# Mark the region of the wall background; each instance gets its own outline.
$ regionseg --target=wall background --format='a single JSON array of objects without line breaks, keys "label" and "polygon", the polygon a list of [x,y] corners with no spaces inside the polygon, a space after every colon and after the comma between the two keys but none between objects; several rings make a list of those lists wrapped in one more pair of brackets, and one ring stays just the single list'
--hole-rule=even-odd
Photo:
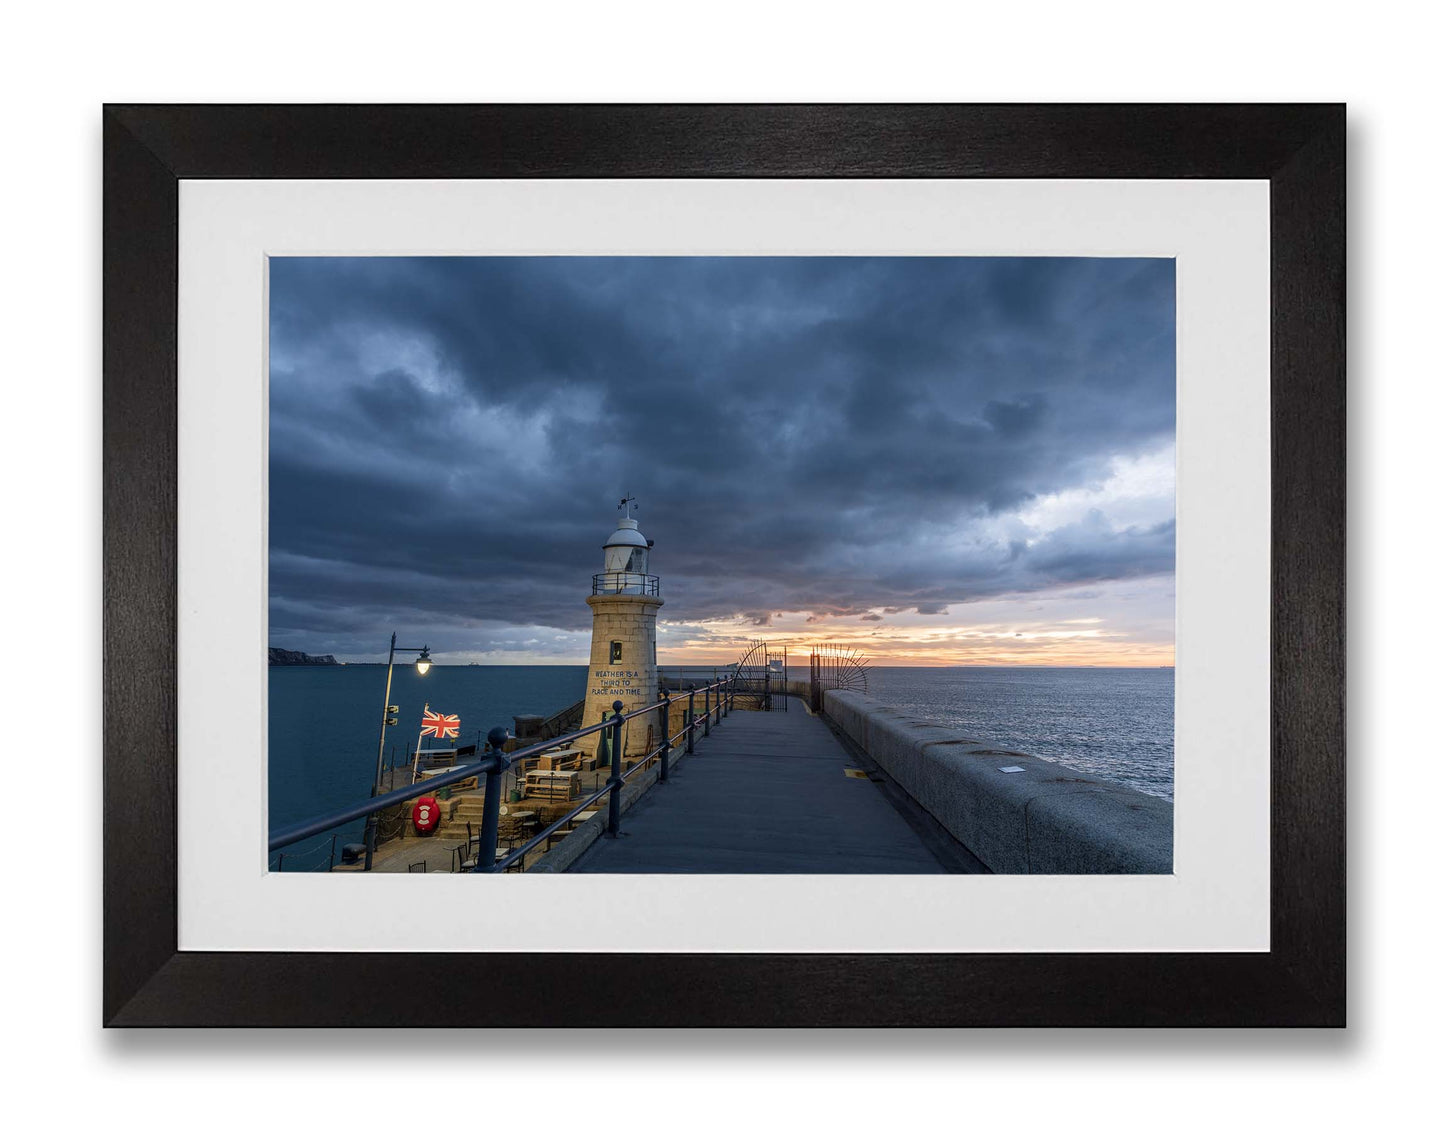
[{"label": "wall background", "polygon": [[[265,1118],[363,1122],[398,1113],[437,1066],[459,1066],[497,1112],[538,1111],[537,1090],[554,1109],[644,1055],[647,1080],[621,1081],[631,1122],[725,1122],[956,1116],[1023,1123],[1063,1114],[1080,1125],[1169,1116],[1176,1124],[1214,1123],[1225,1117],[1356,1120],[1430,1097],[1441,976],[1434,946],[1436,837],[1410,801],[1440,782],[1438,735],[1429,706],[1436,668],[1435,435],[1440,415],[1437,285],[1440,250],[1434,40],[1389,1],[1334,19],[1301,4],[1038,3],[1005,11],[930,4],[558,4],[525,15],[523,6],[257,3],[243,5],[156,4],[23,6],[8,19],[4,89],[6,270],[0,272],[8,328],[3,432],[7,587],[5,674],[16,699],[50,699],[65,718],[36,742],[94,757],[99,733],[100,103],[111,101],[730,101],[1349,100],[1350,120],[1351,448],[1351,1028],[1348,1032],[926,1032],[546,1034],[537,1038],[571,1059],[565,1078],[506,1034],[365,1035],[267,1032],[101,1034],[99,1027],[99,784],[66,799],[76,845],[54,856],[11,857],[4,999],[19,1085],[11,1100],[71,1119],[139,1109],[161,1122],[253,1123]],[[49,825],[54,799],[41,785],[6,804],[20,839]],[[47,663],[69,662],[74,695],[55,700]],[[376,1085],[379,1069],[403,1083]]]}]

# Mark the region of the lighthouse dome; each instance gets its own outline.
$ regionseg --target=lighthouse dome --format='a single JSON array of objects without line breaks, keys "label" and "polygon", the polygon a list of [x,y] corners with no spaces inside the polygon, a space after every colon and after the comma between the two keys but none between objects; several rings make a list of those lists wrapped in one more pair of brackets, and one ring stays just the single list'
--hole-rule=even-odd
[{"label": "lighthouse dome", "polygon": [[625,516],[618,521],[618,525],[604,544],[604,566],[607,572],[647,574],[650,543],[638,530],[638,522],[629,516]]},{"label": "lighthouse dome", "polygon": [[638,530],[638,523],[635,519],[624,518],[619,521],[618,528],[612,533],[604,544],[607,548],[623,546],[647,548],[647,541]]}]

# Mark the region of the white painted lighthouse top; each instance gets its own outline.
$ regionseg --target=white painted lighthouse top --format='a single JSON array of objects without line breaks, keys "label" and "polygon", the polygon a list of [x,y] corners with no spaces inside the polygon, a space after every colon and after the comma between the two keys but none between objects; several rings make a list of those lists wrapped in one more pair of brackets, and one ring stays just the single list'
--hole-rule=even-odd
[{"label": "white painted lighthouse top", "polygon": [[[626,582],[615,578],[606,583],[607,590],[613,593],[656,593],[656,578],[648,576],[649,542],[638,530],[638,524],[628,510],[619,521],[617,527],[604,544],[604,574],[626,576]],[[594,578],[594,594],[598,594],[597,583]]]},{"label": "white painted lighthouse top", "polygon": [[603,547],[625,546],[647,548],[647,541],[638,530],[638,522],[628,517],[619,518],[618,526],[605,543]]}]

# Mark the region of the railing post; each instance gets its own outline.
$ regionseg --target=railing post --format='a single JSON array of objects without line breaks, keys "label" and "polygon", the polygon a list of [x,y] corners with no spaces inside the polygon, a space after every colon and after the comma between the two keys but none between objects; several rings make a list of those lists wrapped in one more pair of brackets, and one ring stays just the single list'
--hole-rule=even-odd
[{"label": "railing post", "polygon": [[[378,816],[377,812],[373,812],[367,816],[363,838],[365,849],[363,871],[368,872],[372,871],[374,854],[377,842],[377,824]],[[371,797],[377,797],[377,787],[372,787]]]},{"label": "railing post", "polygon": [[330,844],[330,857],[328,865],[328,872],[334,871],[335,855],[335,850],[337,835],[332,834]]},{"label": "railing post", "polygon": [[670,718],[670,699],[668,690],[664,688],[660,693],[662,699],[661,718],[661,751],[660,782],[667,782],[669,778],[670,740],[669,734]]},{"label": "railing post", "polygon": [[612,738],[611,773],[608,781],[610,786],[607,834],[615,839],[619,831],[621,811],[620,806],[622,780],[621,773],[621,756],[623,725],[622,713],[623,703],[619,700],[613,702],[614,722]]},{"label": "railing post", "polygon": [[704,694],[703,735],[707,737],[710,733],[711,722],[710,685],[705,685]]},{"label": "railing post", "polygon": [[483,819],[478,839],[478,854],[473,873],[490,873],[496,862],[496,851],[498,842],[502,783],[502,752],[499,746],[493,749],[492,763],[486,772]]},{"label": "railing post", "polygon": [[690,689],[687,710],[687,722],[688,726],[687,737],[687,754],[694,754],[695,718],[695,690]]}]

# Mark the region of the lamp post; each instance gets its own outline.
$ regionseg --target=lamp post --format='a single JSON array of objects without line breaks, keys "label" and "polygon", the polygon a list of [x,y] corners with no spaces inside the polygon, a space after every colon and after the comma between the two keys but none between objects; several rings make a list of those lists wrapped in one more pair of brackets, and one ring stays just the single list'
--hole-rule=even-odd
[{"label": "lamp post", "polygon": [[[396,646],[396,632],[391,635],[387,667],[387,677],[373,790],[373,796],[381,794],[386,733],[387,727],[396,725],[398,707],[390,704],[390,694],[395,654],[400,653],[415,653],[419,655],[413,664],[417,673],[424,676],[430,669],[432,664],[428,646],[416,648],[400,647]],[[366,849],[364,871],[371,871],[377,830],[376,817],[374,812],[367,819],[365,835]]]}]

